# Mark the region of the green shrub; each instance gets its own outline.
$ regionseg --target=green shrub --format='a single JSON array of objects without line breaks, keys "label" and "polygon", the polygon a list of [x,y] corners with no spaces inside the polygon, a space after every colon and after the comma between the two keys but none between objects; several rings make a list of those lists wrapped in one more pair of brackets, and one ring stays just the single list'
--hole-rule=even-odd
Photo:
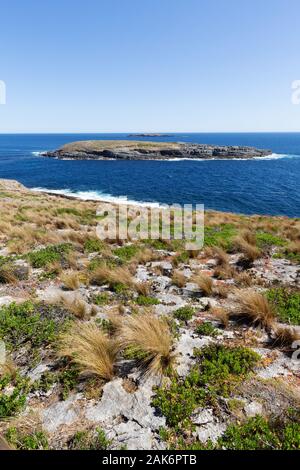
[{"label": "green shrub", "polygon": [[275,288],[269,290],[266,294],[268,300],[274,304],[279,318],[284,322],[296,325],[300,325],[300,292],[291,290],[286,288]]},{"label": "green shrub", "polygon": [[257,245],[261,248],[275,246],[279,246],[281,247],[286,245],[288,243],[284,239],[278,236],[265,232],[258,232],[257,234],[256,232],[256,237]]},{"label": "green shrub", "polygon": [[106,438],[105,432],[101,429],[97,427],[96,432],[90,431],[78,431],[69,442],[69,448],[73,450],[107,450],[111,444],[111,441]]},{"label": "green shrub", "polygon": [[57,382],[57,373],[46,371],[41,375],[40,379],[36,380],[32,385],[31,387],[31,391],[40,391],[45,393],[49,391],[53,385]]},{"label": "green shrub", "polygon": [[282,432],[282,449],[285,450],[300,450],[300,423],[288,423],[284,428]]},{"label": "green shrub", "polygon": [[141,248],[136,245],[129,245],[118,248],[117,248],[112,252],[117,256],[121,259],[121,260],[125,262],[128,261],[134,257],[140,249]]},{"label": "green shrub", "polygon": [[[6,375],[0,378],[0,419],[7,418],[15,415],[19,412],[22,411],[26,403],[26,400],[29,389],[29,382],[27,378],[23,378],[18,374],[13,379],[10,375]],[[3,392],[8,385],[13,385],[13,391],[7,394]]]},{"label": "green shrub", "polygon": [[153,406],[159,409],[166,418],[168,426],[176,427],[182,422],[188,423],[191,414],[196,407],[202,406],[206,403],[216,399],[217,395],[227,393],[230,385],[237,377],[241,378],[251,371],[259,358],[258,354],[246,348],[231,348],[220,345],[212,344],[200,350],[195,350],[195,354],[198,362],[185,379],[177,378],[173,378],[170,385],[169,384],[156,388],[156,394],[152,402]]},{"label": "green shrub", "polygon": [[211,322],[204,322],[196,327],[195,332],[196,333],[202,336],[209,336],[214,337],[218,336],[219,332],[217,328],[215,328]]},{"label": "green shrub", "polygon": [[81,212],[74,208],[67,208],[62,207],[55,210],[55,215],[65,215],[63,214],[79,216],[81,215]]},{"label": "green shrub", "polygon": [[175,427],[184,421],[189,419],[191,414],[195,408],[201,404],[204,398],[205,394],[204,390],[192,384],[190,380],[186,379],[185,380],[173,378],[171,384],[156,389],[156,394],[152,401],[152,405],[160,410],[162,414],[166,417],[167,424],[172,427]]},{"label": "green shrub", "polygon": [[41,268],[45,267],[49,264],[57,261],[61,262],[66,254],[70,252],[72,248],[72,245],[68,243],[64,243],[62,244],[49,246],[43,249],[36,251],[31,252],[27,254],[28,259],[34,268]]},{"label": "green shrub", "polygon": [[12,303],[8,306],[3,306],[0,310],[0,338],[4,339],[6,344],[9,349],[16,349],[28,343],[30,344],[31,348],[35,348],[51,342],[56,339],[60,326],[55,320],[44,315],[42,308],[37,304],[28,301],[21,304]]},{"label": "green shrub", "polygon": [[186,321],[191,320],[191,319],[195,313],[195,309],[189,306],[184,306],[174,311],[173,314],[175,318],[181,321]]},{"label": "green shrub", "polygon": [[77,385],[80,373],[78,368],[77,365],[73,364],[68,364],[66,368],[58,373],[58,381],[61,387],[61,396],[63,400],[67,399],[70,393],[76,386]]},{"label": "green shrub", "polygon": [[242,347],[231,348],[220,344],[211,344],[199,350],[195,349],[194,354],[200,362],[199,367],[200,371],[199,376],[199,384],[203,386],[208,384],[212,386],[212,390],[225,394],[228,394],[228,387],[230,387],[230,382],[241,376],[247,375],[257,363],[260,358],[258,354],[250,349]]},{"label": "green shrub", "polygon": [[205,227],[204,232],[204,246],[217,246],[222,247],[226,249],[230,249],[232,245],[233,238],[237,235],[237,231],[233,224],[223,224],[213,227]]},{"label": "green shrub", "polygon": [[89,238],[85,240],[84,245],[84,250],[89,253],[93,253],[100,252],[103,250],[104,246],[103,242],[99,239],[97,238]]},{"label": "green shrub", "polygon": [[14,427],[10,427],[6,432],[5,437],[10,444],[19,450],[48,450],[49,448],[48,439],[46,435],[41,431],[34,431],[29,434],[24,434],[18,430]]},{"label": "green shrub", "polygon": [[223,436],[218,440],[218,446],[231,450],[271,450],[275,449],[282,450],[300,450],[300,423],[289,423],[285,424],[276,422],[274,423],[269,422],[261,416],[256,416],[241,424],[233,424],[229,425]]},{"label": "green shrub", "polygon": [[103,292],[99,294],[96,294],[93,298],[93,303],[99,306],[102,306],[108,304],[110,300],[110,297],[108,293],[107,292]]},{"label": "green shrub", "polygon": [[148,306],[160,304],[160,301],[157,299],[153,297],[141,295],[139,295],[136,300],[136,303],[141,306]]}]

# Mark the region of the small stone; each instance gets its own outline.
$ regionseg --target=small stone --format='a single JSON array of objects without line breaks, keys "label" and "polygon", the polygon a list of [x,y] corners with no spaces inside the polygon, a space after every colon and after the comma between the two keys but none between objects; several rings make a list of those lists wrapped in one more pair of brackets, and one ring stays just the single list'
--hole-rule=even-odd
[{"label": "small stone", "polygon": [[194,411],[194,412],[191,417],[192,422],[197,425],[205,425],[205,424],[214,422],[214,419],[213,410],[209,408],[207,409],[200,408],[200,409]]},{"label": "small stone", "polygon": [[244,407],[244,411],[247,417],[253,417],[257,415],[261,415],[263,411],[263,407],[262,406],[259,402],[254,401],[249,403]]},{"label": "small stone", "polygon": [[218,422],[210,422],[202,426],[196,428],[197,436],[199,440],[203,443],[205,443],[209,440],[210,440],[214,443],[216,443],[219,437],[221,437],[223,433],[224,433],[226,429],[226,425],[217,421]]},{"label": "small stone", "polygon": [[12,298],[14,297],[8,296],[2,296],[4,297],[0,297],[0,306],[6,306],[10,304],[16,300],[16,299]]},{"label": "small stone", "polygon": [[13,263],[13,272],[16,278],[20,280],[27,280],[30,272],[30,267],[28,263],[23,260],[18,260]]}]

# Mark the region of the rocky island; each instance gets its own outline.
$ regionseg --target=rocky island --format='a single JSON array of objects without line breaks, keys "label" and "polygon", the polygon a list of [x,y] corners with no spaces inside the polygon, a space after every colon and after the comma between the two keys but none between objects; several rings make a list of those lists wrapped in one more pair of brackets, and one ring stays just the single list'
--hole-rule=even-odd
[{"label": "rocky island", "polygon": [[89,141],[80,141],[67,144],[56,150],[42,153],[43,156],[61,159],[84,159],[99,160],[108,159],[131,160],[166,160],[175,158],[190,159],[244,159],[264,157],[272,154],[272,150],[259,149],[241,146],[221,146],[201,144],[165,142],[137,141],[103,140],[91,140]]}]

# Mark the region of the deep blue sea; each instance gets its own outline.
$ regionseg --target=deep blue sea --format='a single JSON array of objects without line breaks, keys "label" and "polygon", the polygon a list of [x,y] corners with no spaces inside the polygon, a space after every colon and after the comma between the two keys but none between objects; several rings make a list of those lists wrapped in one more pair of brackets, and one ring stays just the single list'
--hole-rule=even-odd
[{"label": "deep blue sea", "polygon": [[270,158],[257,160],[151,161],[65,161],[41,157],[38,152],[57,148],[66,143],[78,140],[95,139],[106,139],[151,140],[141,138],[129,138],[127,134],[0,134],[0,177],[18,180],[29,188],[41,188],[68,194],[73,193],[82,198],[115,200],[119,198],[138,201],[168,204],[176,203],[183,204],[204,204],[207,209],[212,209],[249,214],[285,215],[296,217],[300,217],[300,133],[182,133],[166,138],[151,138],[156,141],[162,140],[227,145],[246,145],[271,149],[275,155]]}]

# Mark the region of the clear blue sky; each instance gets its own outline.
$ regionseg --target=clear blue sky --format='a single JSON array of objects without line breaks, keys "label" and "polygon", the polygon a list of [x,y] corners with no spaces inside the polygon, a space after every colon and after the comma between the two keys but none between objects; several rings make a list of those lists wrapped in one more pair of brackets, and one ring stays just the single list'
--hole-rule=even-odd
[{"label": "clear blue sky", "polygon": [[291,105],[291,82],[300,78],[300,0],[48,0],[0,0],[0,79],[7,83],[7,105],[0,105],[0,132],[67,132],[200,131],[300,131],[300,106]]}]

